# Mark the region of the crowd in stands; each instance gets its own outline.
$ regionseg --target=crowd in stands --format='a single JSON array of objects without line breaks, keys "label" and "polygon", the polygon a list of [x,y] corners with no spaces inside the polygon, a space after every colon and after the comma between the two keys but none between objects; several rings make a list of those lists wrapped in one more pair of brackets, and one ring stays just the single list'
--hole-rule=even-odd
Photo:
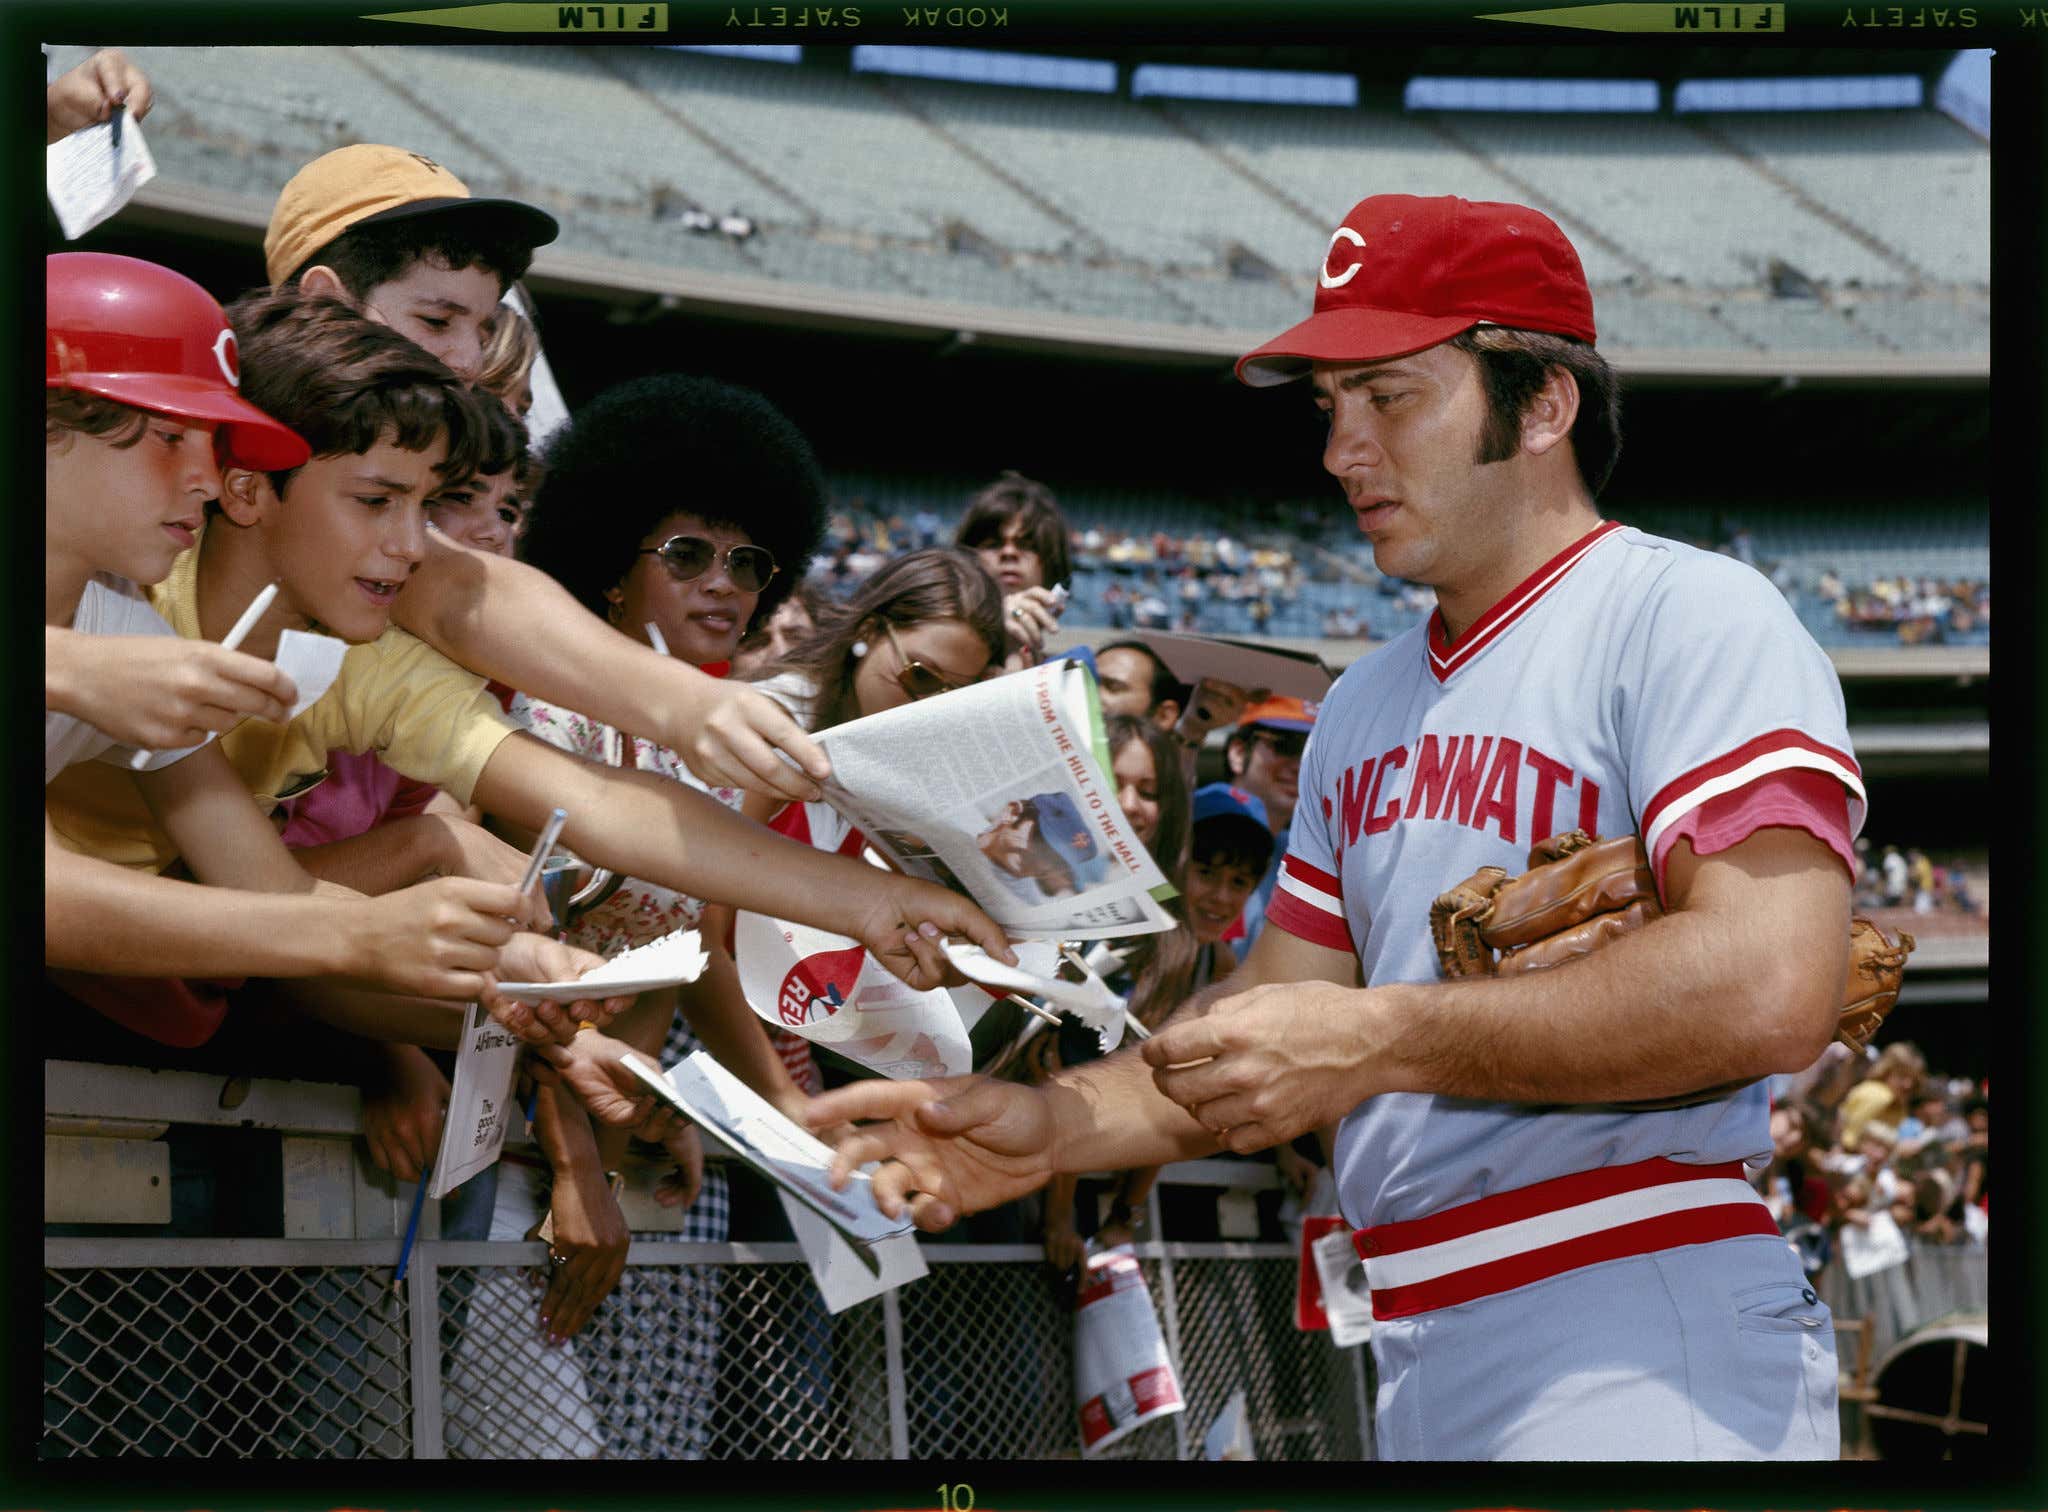
[{"label": "crowd in stands", "polygon": [[1970,918],[1988,918],[1988,875],[1982,865],[1970,865],[1971,858],[1961,856],[1935,861],[1924,849],[1888,844],[1875,848],[1867,836],[1856,841],[1855,905],[1861,909],[1909,909],[1917,915],[1951,914]]},{"label": "crowd in stands", "polygon": [[1818,576],[1813,590],[1834,612],[1841,624],[1857,631],[1891,632],[1902,645],[1941,644],[1953,637],[1965,637],[1989,627],[1989,580],[1958,579],[1946,582],[1930,576],[1914,578],[1903,575],[1878,577],[1865,584],[1847,585],[1838,573],[1827,569]]},{"label": "crowd in stands", "polygon": [[1988,1083],[1930,1073],[1919,1050],[1907,1041],[1896,1041],[1859,1057],[1835,1046],[1804,1074],[1775,1079],[1771,1125],[1775,1156],[1752,1175],[1810,1277],[1840,1263],[1844,1230],[1891,1226],[1913,1243],[1942,1246],[1984,1245],[1988,1234]]}]

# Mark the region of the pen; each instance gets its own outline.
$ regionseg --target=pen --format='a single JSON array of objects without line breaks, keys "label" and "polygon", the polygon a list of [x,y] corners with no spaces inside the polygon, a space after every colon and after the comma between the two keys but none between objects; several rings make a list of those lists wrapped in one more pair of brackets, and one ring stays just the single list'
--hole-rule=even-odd
[{"label": "pen", "polygon": [[669,655],[669,649],[659,628],[654,622],[647,622],[644,627],[647,633],[650,646],[663,656]]},{"label": "pen", "polygon": [[414,1245],[418,1226],[431,1172],[431,1161],[422,1168],[392,1285],[395,1292],[402,1284]]},{"label": "pen", "polygon": [[[235,650],[252,630],[257,622],[268,609],[279,591],[279,584],[273,581],[258,593],[235,623],[220,644],[224,650]],[[129,764],[132,771],[141,771],[154,754],[149,749],[137,750]]]},{"label": "pen", "polygon": [[122,122],[126,106],[118,104],[111,108],[109,120],[111,145],[116,154],[120,151],[122,143]]},{"label": "pen", "polygon": [[530,890],[540,875],[545,859],[559,836],[568,816],[565,809],[558,807],[553,809],[529,856],[519,890],[523,894]]}]

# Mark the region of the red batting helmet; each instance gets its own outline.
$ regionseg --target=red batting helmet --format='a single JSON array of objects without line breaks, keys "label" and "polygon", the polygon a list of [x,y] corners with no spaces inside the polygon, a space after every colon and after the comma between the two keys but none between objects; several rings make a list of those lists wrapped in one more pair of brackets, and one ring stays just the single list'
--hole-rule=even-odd
[{"label": "red batting helmet", "polygon": [[46,388],[69,388],[172,417],[219,422],[225,460],[251,469],[273,471],[296,467],[309,460],[310,448],[302,438],[239,395],[239,357],[234,334],[219,304],[199,284],[158,264],[119,255],[75,251],[46,257]]}]

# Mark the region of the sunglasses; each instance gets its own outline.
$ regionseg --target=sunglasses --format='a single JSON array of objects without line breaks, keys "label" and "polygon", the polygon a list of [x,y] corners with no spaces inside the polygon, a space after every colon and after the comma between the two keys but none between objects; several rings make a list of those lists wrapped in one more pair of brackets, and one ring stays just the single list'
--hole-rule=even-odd
[{"label": "sunglasses", "polygon": [[1268,746],[1280,758],[1299,758],[1304,754],[1308,735],[1300,732],[1279,732],[1268,730],[1261,730],[1254,735],[1254,742]]},{"label": "sunglasses", "polygon": [[657,547],[640,548],[637,554],[654,554],[660,558],[676,582],[689,582],[701,576],[717,562],[722,562],[734,586],[742,592],[755,593],[761,591],[778,570],[774,557],[766,548],[750,545],[737,545],[726,548],[721,559],[716,542],[703,537],[684,534],[670,537]]},{"label": "sunglasses", "polygon": [[891,624],[884,619],[883,628],[901,663],[896,675],[900,685],[911,700],[917,701],[948,691],[953,691],[967,685],[956,681],[908,656],[903,649]]}]

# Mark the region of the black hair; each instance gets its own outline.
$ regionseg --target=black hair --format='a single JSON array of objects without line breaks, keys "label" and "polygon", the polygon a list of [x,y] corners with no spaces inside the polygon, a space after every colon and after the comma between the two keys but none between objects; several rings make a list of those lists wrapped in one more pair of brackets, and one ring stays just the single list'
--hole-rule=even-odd
[{"label": "black hair", "polygon": [[1095,648],[1094,655],[1098,658],[1109,651],[1130,650],[1145,656],[1150,662],[1153,669],[1150,681],[1148,710],[1156,709],[1164,702],[1184,703],[1188,690],[1187,685],[1179,681],[1156,652],[1142,642],[1127,639],[1115,641]]},{"label": "black hair", "polygon": [[295,287],[308,269],[317,265],[330,268],[353,299],[363,301],[375,287],[403,275],[415,262],[425,261],[454,271],[478,266],[498,278],[500,298],[511,284],[526,275],[534,250],[522,237],[499,229],[491,219],[470,214],[440,215],[431,212],[353,225],[311,255],[283,283]]},{"label": "black hair", "polygon": [[1620,384],[1614,370],[1591,344],[1571,337],[1506,327],[1480,326],[1458,334],[1448,344],[1472,356],[1479,367],[1488,402],[1488,417],[1482,431],[1476,460],[1481,463],[1503,462],[1519,449],[1522,421],[1531,402],[1554,368],[1572,375],[1579,390],[1579,407],[1570,438],[1582,481],[1590,496],[1597,499],[1611,476],[1621,451]]},{"label": "black hair", "polygon": [[[474,474],[485,449],[485,420],[472,388],[443,363],[394,329],[369,319],[339,299],[307,294],[294,287],[248,293],[226,308],[241,355],[241,396],[306,439],[314,458],[365,452],[389,435],[403,450],[426,451],[445,433],[449,453],[437,468],[439,488],[458,486]],[[269,473],[273,488],[281,498],[297,469]]]},{"label": "black hair", "polygon": [[1190,864],[1215,865],[1219,863],[1241,862],[1261,878],[1272,857],[1274,837],[1266,826],[1248,815],[1227,813],[1213,815],[1194,823],[1189,854]]},{"label": "black hair", "polygon": [[749,628],[764,622],[804,577],[824,530],[828,499],[824,475],[804,434],[768,399],[754,390],[704,377],[669,372],[615,385],[578,409],[545,451],[544,476],[533,502],[536,513],[525,543],[527,560],[551,573],[585,606],[602,616],[607,611],[606,594],[631,572],[642,539],[669,515],[686,512],[709,526],[738,530],[772,554],[779,569],[760,593]]},{"label": "black hair", "polygon": [[997,546],[1012,520],[1018,523],[1021,539],[1039,556],[1047,587],[1068,584],[1072,575],[1067,523],[1051,490],[1046,485],[1006,469],[999,479],[973,496],[956,530],[955,545],[971,550]]}]

